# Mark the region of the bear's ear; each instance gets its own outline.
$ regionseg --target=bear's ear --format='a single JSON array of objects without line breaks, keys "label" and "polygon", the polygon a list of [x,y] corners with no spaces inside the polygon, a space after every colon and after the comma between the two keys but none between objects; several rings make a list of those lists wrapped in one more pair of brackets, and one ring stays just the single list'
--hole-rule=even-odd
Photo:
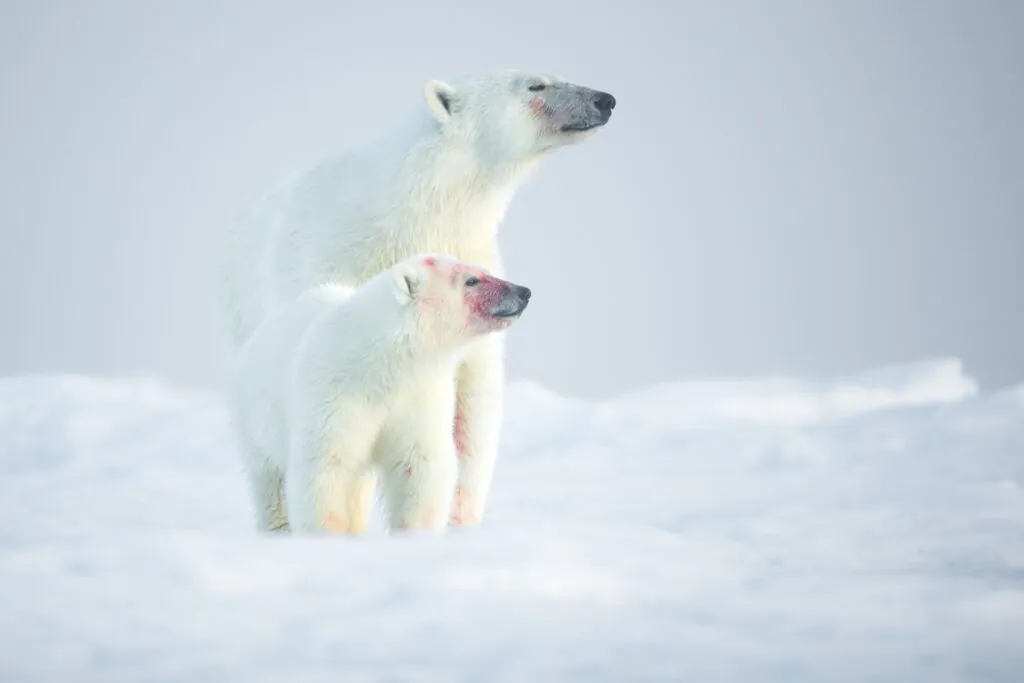
[{"label": "bear's ear", "polygon": [[396,299],[403,305],[412,301],[417,297],[420,280],[420,276],[416,269],[408,265],[400,265],[393,269],[392,276],[392,282]]},{"label": "bear's ear", "polygon": [[428,106],[434,115],[440,122],[444,123],[450,120],[455,110],[455,91],[451,86],[444,82],[439,80],[432,80],[425,85],[425,95]]}]

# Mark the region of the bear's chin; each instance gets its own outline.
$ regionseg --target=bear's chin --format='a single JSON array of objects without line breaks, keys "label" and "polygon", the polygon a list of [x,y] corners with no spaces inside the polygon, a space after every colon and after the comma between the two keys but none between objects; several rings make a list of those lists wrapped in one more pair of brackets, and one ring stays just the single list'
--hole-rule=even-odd
[{"label": "bear's chin", "polygon": [[474,330],[477,334],[487,334],[502,331],[508,328],[513,322],[519,318],[518,314],[514,316],[504,316],[500,317],[494,316],[490,316],[486,318],[480,318],[475,321]]},{"label": "bear's chin", "polygon": [[594,123],[592,124],[567,124],[561,127],[559,131],[564,134],[583,134],[592,132],[606,124],[603,123]]},{"label": "bear's chin", "polygon": [[599,129],[603,127],[603,123],[586,128],[565,128],[557,130],[551,137],[556,147],[568,144],[573,144],[587,140],[594,136]]}]

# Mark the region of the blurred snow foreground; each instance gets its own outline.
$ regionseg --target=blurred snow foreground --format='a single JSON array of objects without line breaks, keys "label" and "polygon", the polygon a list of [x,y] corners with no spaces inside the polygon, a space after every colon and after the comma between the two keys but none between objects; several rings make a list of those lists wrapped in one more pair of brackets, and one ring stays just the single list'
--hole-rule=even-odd
[{"label": "blurred snow foreground", "polygon": [[957,361],[941,360],[820,383],[778,380],[670,384],[598,404],[562,398],[530,383],[511,386],[501,460],[485,526],[436,537],[387,537],[379,527],[362,539],[257,536],[220,396],[181,392],[153,383],[68,377],[0,379],[0,681],[787,681],[1022,681],[1024,667],[1024,387],[982,394]]}]

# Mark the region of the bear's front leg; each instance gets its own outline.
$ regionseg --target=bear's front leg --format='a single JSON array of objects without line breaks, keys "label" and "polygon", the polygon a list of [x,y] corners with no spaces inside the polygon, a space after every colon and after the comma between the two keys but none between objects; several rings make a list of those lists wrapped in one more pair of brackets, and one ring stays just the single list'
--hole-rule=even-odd
[{"label": "bear's front leg", "polygon": [[389,526],[393,531],[419,531],[442,532],[446,527],[457,475],[457,464],[454,448],[441,449],[433,453],[414,453],[393,463],[382,479],[384,486],[384,498],[387,506]]},{"label": "bear's front leg", "polygon": [[416,392],[408,394],[395,402],[390,418],[383,428],[375,449],[390,528],[395,531],[405,530],[439,532],[446,528],[458,474],[458,462],[451,431],[454,417],[455,391],[452,374],[446,374],[422,385]]},{"label": "bear's front leg", "polygon": [[497,456],[502,416],[504,383],[504,334],[494,334],[480,340],[461,364],[456,375],[456,410],[453,428],[453,433],[458,459],[459,472],[449,521],[453,525],[479,524],[482,519],[490,488]]}]

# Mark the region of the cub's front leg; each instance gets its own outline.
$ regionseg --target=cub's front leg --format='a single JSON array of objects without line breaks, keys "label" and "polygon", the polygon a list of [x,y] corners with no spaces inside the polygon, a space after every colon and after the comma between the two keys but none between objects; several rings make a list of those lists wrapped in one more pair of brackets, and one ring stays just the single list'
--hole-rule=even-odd
[{"label": "cub's front leg", "polygon": [[378,449],[384,500],[387,507],[389,523],[392,530],[441,531],[446,527],[458,473],[457,457],[451,431],[454,412],[454,388],[450,375],[433,387],[404,403],[382,431]]}]

